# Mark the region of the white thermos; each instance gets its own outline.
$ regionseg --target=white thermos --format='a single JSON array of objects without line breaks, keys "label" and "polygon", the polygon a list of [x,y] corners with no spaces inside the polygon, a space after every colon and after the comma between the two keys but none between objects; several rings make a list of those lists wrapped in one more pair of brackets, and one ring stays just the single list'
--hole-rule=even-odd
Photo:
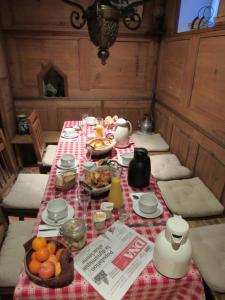
[{"label": "white thermos", "polygon": [[189,228],[189,224],[180,216],[176,215],[170,218],[169,218],[166,224],[166,228],[157,236],[153,256],[153,263],[156,269],[163,275],[167,277],[176,279],[185,276],[189,269],[192,251],[191,243],[188,237]]}]

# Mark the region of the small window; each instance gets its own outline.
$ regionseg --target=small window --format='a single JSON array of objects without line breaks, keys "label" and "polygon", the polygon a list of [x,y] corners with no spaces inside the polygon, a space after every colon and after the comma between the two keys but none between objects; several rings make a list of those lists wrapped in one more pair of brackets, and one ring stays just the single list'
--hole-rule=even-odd
[{"label": "small window", "polygon": [[181,0],[180,5],[180,9],[177,32],[184,32],[189,31],[193,29],[198,29],[210,27],[214,26],[215,18],[217,15],[220,0]]}]

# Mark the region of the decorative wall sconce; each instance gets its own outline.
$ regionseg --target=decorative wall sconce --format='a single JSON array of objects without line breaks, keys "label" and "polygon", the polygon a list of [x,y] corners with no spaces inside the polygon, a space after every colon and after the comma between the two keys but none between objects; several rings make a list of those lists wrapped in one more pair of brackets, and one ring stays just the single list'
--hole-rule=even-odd
[{"label": "decorative wall sconce", "polygon": [[94,45],[99,48],[98,55],[103,65],[105,64],[108,57],[109,57],[109,53],[108,49],[113,45],[116,40],[118,33],[120,20],[122,20],[124,24],[127,28],[131,30],[135,30],[139,28],[141,24],[142,20],[141,16],[138,12],[137,7],[151,0],[106,0],[95,0],[93,4],[86,9],[81,5],[75,2],[77,0],[62,0],[65,2],[73,6],[75,10],[71,14],[70,18],[72,26],[76,29],[80,29],[84,26],[87,20],[88,31],[90,38]]}]

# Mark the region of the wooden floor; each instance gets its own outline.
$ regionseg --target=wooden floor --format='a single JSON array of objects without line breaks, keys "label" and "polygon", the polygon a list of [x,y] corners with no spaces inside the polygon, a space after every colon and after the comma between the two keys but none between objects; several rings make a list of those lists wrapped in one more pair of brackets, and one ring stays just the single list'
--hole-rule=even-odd
[{"label": "wooden floor", "polygon": [[[220,224],[225,223],[225,215],[221,217],[210,218],[198,219],[192,220],[194,219],[188,220],[187,220],[189,224],[190,228],[193,228],[201,226],[211,225],[216,224]],[[214,292],[211,291],[206,288],[206,300],[225,300],[225,294],[222,294]],[[21,173],[39,173],[39,168],[35,166],[33,167],[26,167],[21,170]],[[9,220],[14,220],[18,218],[16,218],[13,217]]]}]

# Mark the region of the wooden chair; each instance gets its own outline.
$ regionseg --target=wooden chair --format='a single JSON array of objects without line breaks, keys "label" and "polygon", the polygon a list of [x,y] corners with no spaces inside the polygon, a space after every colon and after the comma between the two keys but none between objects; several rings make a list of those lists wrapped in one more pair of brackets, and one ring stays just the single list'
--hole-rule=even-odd
[{"label": "wooden chair", "polygon": [[17,221],[12,221],[9,225],[7,222],[2,213],[1,208],[0,209],[0,298],[5,300],[9,299],[13,299],[13,295],[17,279],[20,273],[23,264],[23,260],[25,253],[23,246],[24,243],[28,241],[31,237],[33,228],[35,220]]},{"label": "wooden chair", "polygon": [[52,164],[55,157],[56,147],[58,146],[54,145],[50,145],[46,146],[44,139],[41,125],[38,113],[35,109],[29,116],[27,119],[28,121],[29,128],[33,143],[36,156],[40,171],[40,173],[45,173],[49,172],[50,169]]},{"label": "wooden chair", "polygon": [[47,184],[48,179],[48,175],[44,174],[17,174],[14,166],[12,153],[10,150],[10,146],[5,137],[1,128],[0,129],[0,193],[1,205],[4,213],[8,216],[17,216],[21,219],[27,216],[31,217],[35,217],[37,213],[42,199],[44,194],[45,188]]}]

